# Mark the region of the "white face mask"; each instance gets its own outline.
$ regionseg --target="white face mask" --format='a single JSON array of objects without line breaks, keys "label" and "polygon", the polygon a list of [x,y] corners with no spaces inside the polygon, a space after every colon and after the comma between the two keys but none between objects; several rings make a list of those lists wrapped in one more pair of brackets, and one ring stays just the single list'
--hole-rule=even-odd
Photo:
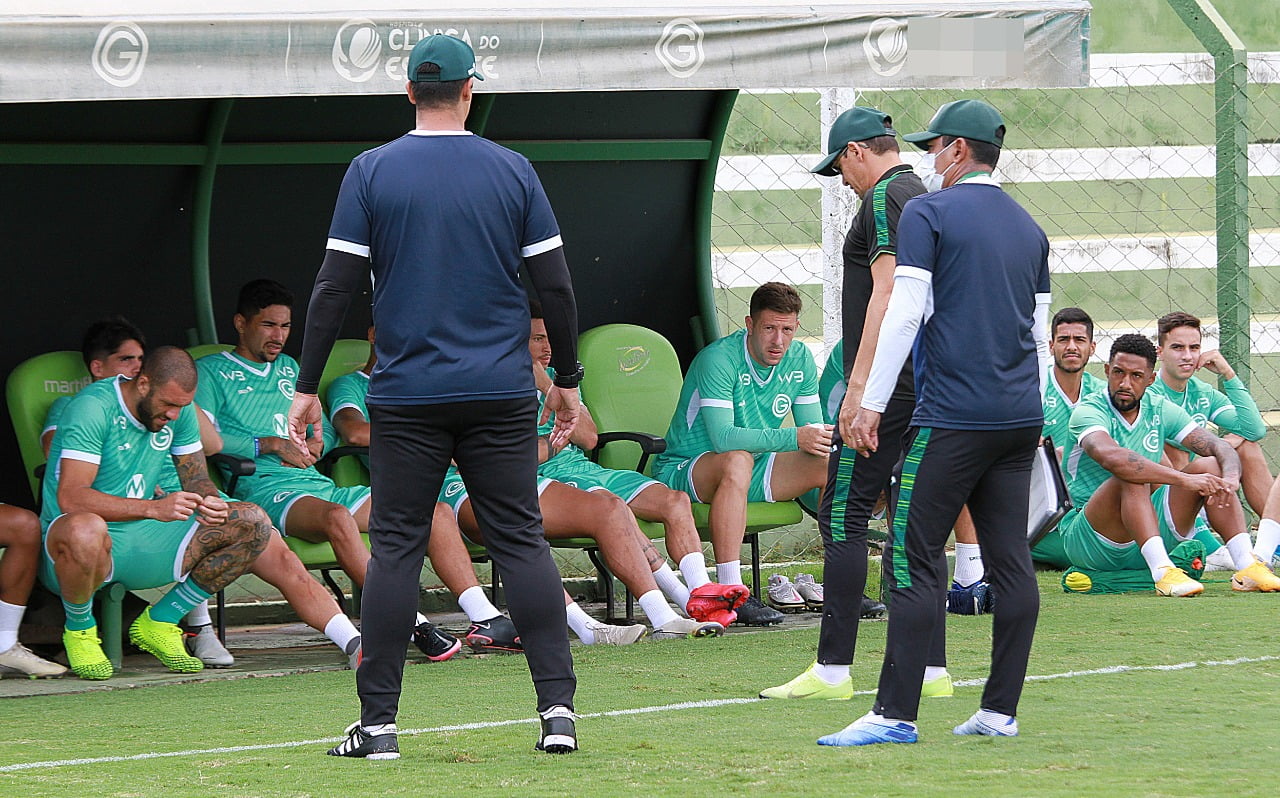
[{"label": "white face mask", "polygon": [[935,164],[937,156],[953,145],[955,141],[935,153],[925,153],[916,166],[915,171],[922,181],[927,192],[934,192],[942,189],[945,174],[955,166],[955,162],[940,174],[935,171]]}]

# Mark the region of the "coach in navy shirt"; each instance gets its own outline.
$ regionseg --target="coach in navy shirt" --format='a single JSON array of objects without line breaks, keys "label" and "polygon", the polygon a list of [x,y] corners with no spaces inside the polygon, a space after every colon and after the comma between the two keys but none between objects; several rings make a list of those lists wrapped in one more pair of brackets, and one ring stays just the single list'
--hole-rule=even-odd
[{"label": "coach in navy shirt", "polygon": [[869,380],[853,429],[855,448],[868,452],[878,448],[878,423],[908,352],[912,352],[917,399],[909,444],[900,471],[887,573],[892,608],[877,698],[871,713],[818,742],[834,746],[914,741],[926,650],[918,641],[930,639],[947,583],[944,544],[962,505],[970,507],[995,597],[991,670],[978,711],[954,733],[1012,737],[1019,731],[1015,717],[1038,613],[1038,591],[1025,534],[1031,465],[1043,420],[1039,386],[1048,365],[1047,316],[1049,302],[1048,241],[1042,229],[992,178],[1006,130],[998,111],[981,100],[961,100],[942,105],[925,131],[903,137],[925,150],[922,179],[931,192],[908,201],[901,216],[894,288],[882,327]]},{"label": "coach in navy shirt", "polygon": [[416,130],[354,159],[341,185],[322,266],[311,299],[294,404],[290,414],[291,433],[299,444],[309,423],[317,431],[322,421],[315,390],[351,295],[371,270],[377,363],[370,382],[370,475],[377,499],[369,527],[372,555],[362,605],[364,658],[356,674],[362,714],[332,755],[384,759],[399,757],[396,724],[406,647],[417,606],[418,584],[435,501],[451,458],[466,481],[527,658],[543,722],[538,749],[564,754],[577,748],[572,711],[575,686],[559,576],[542,533],[536,488],[538,406],[528,351],[528,299],[519,274],[526,271],[543,305],[557,375],[545,405],[556,414],[553,438],[566,439],[576,422],[581,365],[576,362],[576,307],[557,222],[539,180],[527,158],[468,132],[465,126],[477,73],[473,49],[458,38],[438,34],[419,41],[409,57],[407,91],[416,108]]}]

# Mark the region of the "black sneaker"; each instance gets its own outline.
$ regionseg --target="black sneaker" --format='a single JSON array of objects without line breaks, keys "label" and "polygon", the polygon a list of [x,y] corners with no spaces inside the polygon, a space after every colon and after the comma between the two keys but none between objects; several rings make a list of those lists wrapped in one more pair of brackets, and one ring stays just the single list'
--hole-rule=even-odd
[{"label": "black sneaker", "polygon": [[575,714],[565,706],[558,705],[540,714],[541,720],[541,736],[534,750],[555,754],[565,754],[574,752],[578,749],[574,720]]},{"label": "black sneaker", "polygon": [[390,724],[376,735],[371,735],[357,722],[346,728],[347,739],[327,751],[327,755],[378,760],[391,760],[400,758],[398,746],[397,730],[395,724]]},{"label": "black sneaker", "polygon": [[422,653],[432,662],[441,662],[450,659],[461,649],[462,644],[456,637],[440,629],[429,621],[424,621],[415,627],[412,637],[413,642]]},{"label": "black sneaker", "polygon": [[779,624],[784,620],[784,613],[767,606],[756,597],[752,596],[736,609],[737,617],[736,624],[755,626],[765,626]]},{"label": "black sneaker", "polygon": [[876,619],[884,617],[887,612],[887,608],[885,604],[875,600],[864,594],[861,600],[860,613],[860,618],[865,619]]},{"label": "black sneaker", "polygon": [[523,647],[513,622],[505,616],[500,615],[488,620],[472,623],[466,636],[466,642],[475,652],[510,652],[523,653]]}]

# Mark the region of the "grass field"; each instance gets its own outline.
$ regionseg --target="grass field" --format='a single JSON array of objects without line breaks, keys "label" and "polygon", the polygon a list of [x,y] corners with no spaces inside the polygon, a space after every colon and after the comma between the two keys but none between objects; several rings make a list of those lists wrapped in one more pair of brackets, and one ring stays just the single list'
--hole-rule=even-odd
[{"label": "grass field", "polygon": [[[990,633],[989,617],[949,617],[950,670],[961,683],[952,699],[929,699],[922,707],[919,745],[834,750],[813,744],[818,735],[840,728],[871,705],[868,695],[846,702],[751,702],[758,689],[788,680],[812,659],[817,628],[731,634],[719,640],[648,643],[625,649],[576,648],[582,751],[566,758],[534,754],[531,689],[521,657],[496,657],[408,667],[400,723],[402,755],[398,763],[372,763],[324,757],[323,751],[354,716],[353,675],[342,671],[8,701],[0,723],[0,794],[11,796],[328,796],[433,794],[574,796],[752,794],[918,796],[1188,796],[1261,793],[1271,782],[1280,747],[1280,626],[1275,621],[1280,596],[1234,595],[1223,581],[1211,584],[1205,596],[1185,601],[1148,595],[1068,596],[1057,587],[1057,574],[1044,573],[1041,621],[1020,713],[1021,739],[1001,740],[953,737],[948,731],[977,707]],[[871,689],[883,650],[885,623],[866,623],[854,669],[856,689]],[[23,763],[155,754],[189,752],[162,758],[11,769]],[[699,701],[735,703],[681,708],[670,705]],[[441,730],[467,723],[501,724],[482,728]],[[265,746],[259,751],[209,751],[237,746]],[[600,714],[658,707],[642,714]]]}]

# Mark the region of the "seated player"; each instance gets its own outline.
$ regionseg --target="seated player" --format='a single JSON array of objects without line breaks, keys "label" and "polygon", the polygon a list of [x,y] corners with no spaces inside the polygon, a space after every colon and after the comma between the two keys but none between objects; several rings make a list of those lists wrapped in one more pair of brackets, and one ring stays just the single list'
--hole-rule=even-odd
[{"label": "seated player", "polygon": [[[133,380],[139,371],[145,347],[145,338],[141,330],[121,316],[114,316],[92,323],[83,336],[81,350],[86,367],[94,381],[120,376]],[[188,645],[192,654],[209,667],[228,667],[234,664],[234,658],[218,638],[213,628],[207,601],[197,605],[186,618],[189,634]],[[41,435],[41,444],[47,460],[58,421],[72,397],[64,396],[55,400],[48,410]],[[198,413],[202,446],[206,455],[217,453],[221,447],[221,439],[209,419]],[[176,474],[171,474],[170,482],[177,484]]]},{"label": "seated player", "polygon": [[[177,622],[198,604],[248,570],[267,545],[271,526],[261,509],[248,503],[224,501],[208,476],[193,406],[198,373],[186,351],[162,346],[145,357],[137,379],[114,378],[90,384],[68,404],[55,434],[44,485],[41,520],[45,537],[39,579],[62,600],[67,620],[63,638],[72,672],[85,679],[108,679],[114,671],[101,646],[92,612],[93,594],[107,581],[117,581],[134,590],[177,583],[130,625],[129,639],[176,672],[199,672],[204,664],[186,652]],[[183,488],[155,498],[170,457]]]},{"label": "seated player", "polygon": [[[1107,365],[1107,391],[1084,395],[1070,416],[1065,470],[1074,507],[1059,524],[1064,549],[1073,566],[1088,571],[1149,569],[1158,595],[1180,597],[1200,594],[1204,586],[1171,563],[1168,552],[1174,545],[1193,536],[1197,513],[1204,507],[1213,528],[1222,536],[1237,568],[1231,586],[1236,591],[1280,591],[1280,579],[1253,554],[1237,492],[1242,467],[1234,447],[1198,426],[1183,408],[1148,390],[1156,376],[1156,347],[1143,336],[1130,334],[1115,339]],[[1161,465],[1162,447],[1168,441],[1201,456],[1180,470]]]},{"label": "seated player", "polygon": [[[727,585],[742,585],[740,555],[746,529],[746,502],[789,500],[824,485],[832,442],[831,425],[822,422],[816,365],[806,345],[795,339],[802,302],[794,287],[770,281],[753,292],[745,328],[712,343],[697,354],[689,369],[666,437],[668,449],[655,460],[654,475],[660,482],[710,506],[709,520],[718,582]],[[738,621],[750,625],[778,624],[784,616],[753,596],[737,609]],[[784,429],[781,425],[790,414],[796,426]]]},{"label": "seated player", "polygon": [[[1105,392],[1107,383],[1084,370],[1096,349],[1094,337],[1094,325],[1090,316],[1080,308],[1069,307],[1059,310],[1053,317],[1050,327],[1050,347],[1053,363],[1044,382],[1042,401],[1045,419],[1041,436],[1053,439],[1061,461],[1064,446],[1069,436],[1068,428],[1071,413],[1085,397],[1095,392]],[[1070,567],[1059,531],[1055,529],[1045,535],[1032,549],[1033,560],[1061,570]]]},{"label": "seated player", "polygon": [[40,559],[41,530],[38,517],[28,510],[8,505],[0,505],[0,549],[5,550],[0,560],[0,674],[11,673],[36,678],[62,677],[68,670],[62,666],[39,657],[18,641],[19,629],[29,596],[35,581]]},{"label": "seated player", "polygon": [[1258,525],[1258,529],[1253,551],[1255,556],[1263,562],[1274,565],[1277,548],[1280,544],[1280,477],[1271,486],[1265,507]]},{"label": "seated player", "polygon": [[290,440],[286,422],[299,369],[295,360],[282,352],[290,332],[293,295],[276,281],[261,279],[246,284],[240,291],[234,322],[239,338],[235,351],[210,354],[196,362],[201,374],[196,401],[222,433],[225,452],[256,460],[255,474],[238,479],[234,493],[235,497],[261,506],[280,533],[312,542],[329,542],[341,567],[357,586],[363,587],[370,552],[359,535],[368,529],[370,489],[366,486],[339,487],[313,467],[323,448],[318,436],[304,452]]}]

